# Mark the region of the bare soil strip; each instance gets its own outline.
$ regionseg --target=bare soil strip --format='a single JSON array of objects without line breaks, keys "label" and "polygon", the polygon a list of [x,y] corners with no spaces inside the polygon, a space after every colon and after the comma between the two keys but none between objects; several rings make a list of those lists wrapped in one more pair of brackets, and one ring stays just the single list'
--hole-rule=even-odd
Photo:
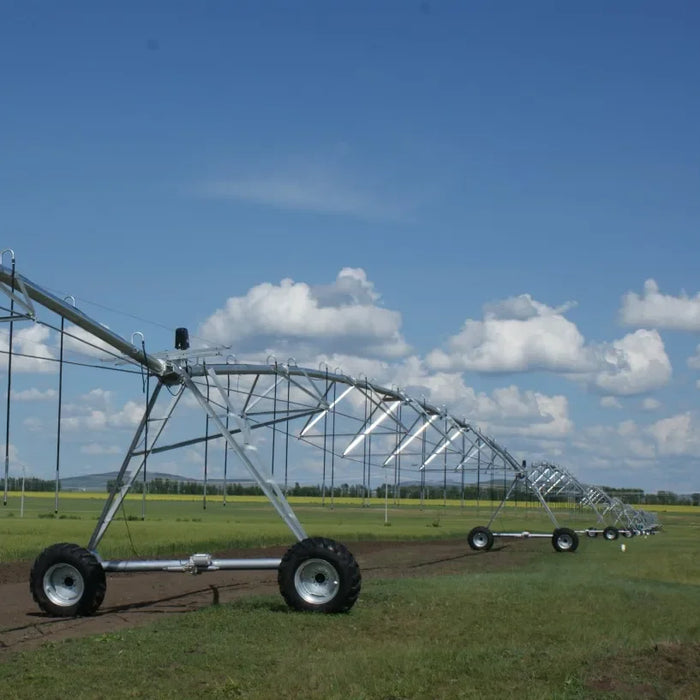
[{"label": "bare soil strip", "polygon": [[[31,561],[0,564],[0,659],[8,653],[32,648],[45,642],[114,632],[121,629],[146,624],[165,615],[182,614],[214,604],[227,603],[243,596],[277,593],[276,571],[211,572],[195,576],[187,574],[166,572],[117,574],[108,574],[106,599],[95,616],[80,618],[53,618],[42,613],[32,599],[28,584]],[[534,553],[529,549],[504,547],[494,549],[488,555],[472,552],[463,539],[446,541],[376,542],[355,542],[349,546],[358,561],[365,581],[380,578],[414,577],[495,570],[523,565]],[[286,547],[273,547],[264,549],[217,552],[217,556],[236,557],[282,557]]]}]

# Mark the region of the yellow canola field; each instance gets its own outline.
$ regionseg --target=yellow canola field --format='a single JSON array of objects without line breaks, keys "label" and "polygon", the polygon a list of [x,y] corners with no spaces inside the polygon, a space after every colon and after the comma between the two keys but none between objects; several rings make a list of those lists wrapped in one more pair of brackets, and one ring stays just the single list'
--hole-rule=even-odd
[{"label": "yellow canola field", "polygon": [[[439,497],[424,500],[424,505],[435,507],[444,505],[454,507],[464,506],[471,507],[496,507],[501,501],[490,501],[485,499],[480,501],[470,500],[449,499],[445,502]],[[665,513],[691,514],[700,512],[698,506],[671,505],[632,504],[632,507],[652,512]],[[202,502],[202,495],[182,494],[147,494],[146,501]],[[365,500],[360,497],[336,497],[332,501],[336,505],[360,506],[367,502],[374,507],[385,504],[385,499],[374,497]],[[59,499],[93,500],[104,501],[107,496],[106,492],[71,492],[59,492]],[[268,499],[264,496],[240,495],[234,496],[228,495],[227,503],[266,503]],[[287,496],[287,500],[292,504],[322,505],[322,497]],[[539,504],[535,501],[518,500],[506,502],[506,508],[537,508]],[[42,498],[51,499],[55,498],[55,492],[25,492],[25,498]],[[421,506],[421,499],[401,499],[399,504],[409,506]],[[207,495],[207,502],[222,502],[224,497],[220,495]],[[570,509],[569,503],[554,503],[549,505],[556,509]],[[142,500],[142,494],[132,493],[127,496],[128,501]],[[20,498],[20,492],[9,492],[9,497]],[[388,500],[389,505],[396,505],[394,500],[391,496]],[[332,502],[328,495],[325,500],[326,506]]]}]

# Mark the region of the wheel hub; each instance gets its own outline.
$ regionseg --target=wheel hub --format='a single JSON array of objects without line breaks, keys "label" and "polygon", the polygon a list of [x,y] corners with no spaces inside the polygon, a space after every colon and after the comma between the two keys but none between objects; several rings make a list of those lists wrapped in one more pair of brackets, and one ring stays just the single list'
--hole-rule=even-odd
[{"label": "wheel hub", "polygon": [[49,600],[56,605],[65,607],[69,607],[77,603],[82,598],[84,591],[84,583],[83,578],[79,571],[72,565],[65,563],[60,563],[52,566],[47,570],[43,578],[43,585],[44,591]]},{"label": "wheel hub", "polygon": [[296,570],[294,578],[295,587],[299,595],[306,603],[315,604],[323,604],[332,600],[337,594],[340,587],[339,575],[334,566],[329,562],[323,559],[309,559],[301,564]]},{"label": "wheel hub", "polygon": [[483,548],[487,546],[488,539],[485,533],[479,533],[474,536],[473,541],[475,545],[479,548]]}]

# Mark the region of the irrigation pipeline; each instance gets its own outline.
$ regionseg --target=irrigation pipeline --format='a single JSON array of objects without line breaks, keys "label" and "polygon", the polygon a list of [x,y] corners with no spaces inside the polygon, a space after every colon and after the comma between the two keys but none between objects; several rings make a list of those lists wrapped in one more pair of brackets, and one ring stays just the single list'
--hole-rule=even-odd
[{"label": "irrigation pipeline", "polygon": [[[0,289],[10,296],[10,324],[17,318],[37,320],[32,301],[61,316],[61,347],[67,319],[102,342],[98,348],[137,365],[143,377],[157,376],[159,382],[151,395],[145,382],[146,410],[120,469],[120,480],[135,459],[128,487],[141,472],[146,492],[146,465],[149,457],[186,446],[204,444],[204,509],[207,504],[206,488],[209,480],[210,442],[224,440],[224,474],[227,481],[229,452],[258,484],[297,535],[304,532],[285,500],[293,464],[322,477],[323,502],[328,494],[333,507],[337,483],[356,482],[361,473],[363,499],[376,487],[383,485],[386,498],[391,481],[394,504],[398,504],[408,475],[419,481],[421,502],[431,481],[438,481],[446,502],[448,487],[457,482],[464,493],[465,483],[476,483],[479,496],[484,488],[517,495],[522,485],[548,510],[547,498],[570,498],[619,518],[624,514],[617,503],[582,485],[567,471],[550,465],[535,472],[469,421],[423,399],[416,399],[397,387],[347,375],[324,364],[316,369],[299,366],[291,357],[285,364],[270,358],[264,364],[219,361],[214,350],[205,353],[219,363],[202,362],[202,352],[183,348],[154,355],[147,353],[144,340],[139,347],[117,335],[72,306],[0,264]],[[178,405],[183,391],[189,391],[205,413],[204,434],[181,435],[174,441],[165,430]],[[158,396],[163,385],[170,390],[179,386],[162,418],[153,414],[161,409]],[[9,406],[6,424],[6,486],[9,461]],[[153,420],[159,427],[152,436],[147,428]],[[271,429],[271,439],[253,439]],[[57,450],[56,480],[59,476],[60,443]],[[310,455],[304,451],[306,445],[315,448]],[[60,367],[66,362],[61,348]],[[113,507],[107,503],[105,514]]]}]

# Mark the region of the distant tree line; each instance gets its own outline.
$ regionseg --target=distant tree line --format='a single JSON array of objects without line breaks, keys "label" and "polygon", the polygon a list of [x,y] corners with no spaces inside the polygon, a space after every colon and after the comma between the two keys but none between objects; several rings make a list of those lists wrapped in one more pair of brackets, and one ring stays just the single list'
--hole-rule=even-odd
[{"label": "distant tree line", "polygon": [[[305,497],[370,497],[399,499],[452,500],[501,500],[510,484],[491,482],[480,485],[465,485],[429,483],[422,484],[382,484],[369,490],[361,484],[319,485],[304,485],[297,482],[283,489],[287,495]],[[680,494],[666,490],[661,490],[655,493],[647,493],[640,489],[625,489],[603,486],[603,490],[610,496],[619,498],[625,502],[644,505],[675,505],[700,506],[700,493]],[[183,481],[175,479],[156,478],[148,481],[147,493],[163,494],[204,495],[204,483],[200,481]],[[25,492],[54,492],[56,480],[48,480],[35,477],[25,477],[24,482]],[[262,489],[256,484],[231,483],[226,484],[226,494],[230,496],[249,495],[263,495]],[[535,496],[522,484],[517,484],[509,499],[516,501],[536,501]],[[223,495],[224,487],[221,481],[207,483],[207,495]],[[22,477],[8,477],[7,487],[8,491],[20,491],[22,487]],[[546,497],[549,503],[566,503],[570,501],[570,495],[563,493]],[[132,493],[143,493],[143,480],[137,480],[132,487]],[[114,479],[107,482],[108,492],[114,485]]]},{"label": "distant tree line", "polygon": [[[304,485],[296,483],[283,489],[287,495],[305,497],[370,497],[399,499],[454,500],[501,500],[511,484],[494,482],[478,485],[435,484],[382,484],[371,489],[361,484],[319,485]],[[602,487],[607,494],[629,503],[653,505],[685,505],[700,506],[700,493],[681,495],[668,491],[659,491],[655,494],[645,492],[641,489],[621,489],[609,487]],[[205,486],[203,481],[182,481],[175,479],[156,478],[147,482],[147,492],[153,494],[182,495],[203,495]],[[262,489],[256,484],[246,484],[232,482],[225,485],[226,494],[230,496],[250,495],[263,495]],[[517,484],[509,499],[516,501],[536,501],[536,496],[522,484]],[[206,492],[210,495],[224,495],[224,485],[219,481],[206,483]],[[549,503],[568,503],[572,497],[568,493],[547,496]],[[53,490],[54,481],[31,480],[43,485],[40,489],[24,487],[28,490]],[[132,493],[143,493],[143,480],[137,480],[132,487]],[[113,479],[107,483],[107,491],[112,489],[115,483]],[[19,488],[10,486],[11,491]]]},{"label": "distant tree line", "polygon": [[[55,480],[45,480],[34,477],[26,477],[24,480],[24,490],[28,492],[53,492],[55,489]],[[7,487],[8,491],[22,491],[22,477],[8,477]],[[60,481],[59,483],[59,491],[60,489]]]},{"label": "distant tree line", "polygon": [[[204,495],[204,481],[185,481],[157,478],[147,481],[147,493],[156,494],[175,495],[179,494],[188,495]],[[226,495],[263,495],[262,489],[257,485],[248,485],[232,482],[226,485]],[[222,495],[224,491],[223,485],[218,482],[211,482],[206,484],[206,493],[212,495]],[[144,487],[143,480],[136,480],[132,486],[131,492],[141,494]],[[115,484],[115,480],[108,480],[107,485],[107,491],[111,491]]]},{"label": "distant tree line", "polygon": [[[203,495],[205,486],[203,481],[185,481],[157,478],[147,481],[147,493],[174,495],[180,494],[187,495]],[[347,496],[361,496],[362,485],[350,486],[345,483],[332,488],[327,485],[325,490],[319,485],[301,485],[296,481],[293,485],[283,489],[287,495],[294,496],[312,497],[325,495],[338,497]],[[236,482],[226,483],[226,494],[232,496],[253,496],[264,495],[262,489],[256,484],[244,484]],[[224,495],[224,485],[219,481],[206,483],[206,491],[207,495]],[[133,483],[131,491],[139,494],[143,493],[143,480]],[[107,491],[111,490],[115,483],[113,479],[107,482]]]},{"label": "distant tree line", "polygon": [[641,503],[649,505],[685,505],[700,506],[700,493],[694,493],[687,495],[679,495],[673,492],[667,491],[659,491],[655,494],[643,494],[643,499]]},{"label": "distant tree line", "polygon": [[[369,490],[361,484],[342,483],[338,485],[302,485],[297,482],[285,489],[286,495],[306,497],[350,497],[361,498],[367,496],[382,498],[387,496],[393,499],[460,500],[501,500],[510,484],[491,482],[481,485],[465,485],[463,490],[460,485],[431,483],[423,485],[417,484],[382,484]],[[619,498],[624,502],[645,505],[673,505],[700,506],[700,493],[680,494],[662,489],[655,493],[647,493],[640,489],[625,489],[603,486],[603,490],[610,496]],[[204,483],[200,481],[183,481],[175,479],[156,478],[148,481],[147,492],[154,494],[165,494],[204,495]],[[56,480],[49,480],[26,476],[23,489],[27,492],[54,492]],[[226,494],[231,496],[246,495],[263,495],[262,489],[256,484],[246,484],[231,482],[226,485]],[[535,501],[535,496],[521,484],[517,484],[510,498],[515,501]],[[224,487],[221,481],[207,483],[206,492],[211,495],[223,495]],[[20,491],[22,487],[22,477],[8,477],[7,486],[8,491]],[[571,497],[564,493],[546,497],[549,503],[568,503]],[[143,480],[137,480],[132,487],[132,493],[143,493]],[[114,479],[107,482],[108,492],[114,485]],[[59,491],[63,490],[59,480]]]}]

